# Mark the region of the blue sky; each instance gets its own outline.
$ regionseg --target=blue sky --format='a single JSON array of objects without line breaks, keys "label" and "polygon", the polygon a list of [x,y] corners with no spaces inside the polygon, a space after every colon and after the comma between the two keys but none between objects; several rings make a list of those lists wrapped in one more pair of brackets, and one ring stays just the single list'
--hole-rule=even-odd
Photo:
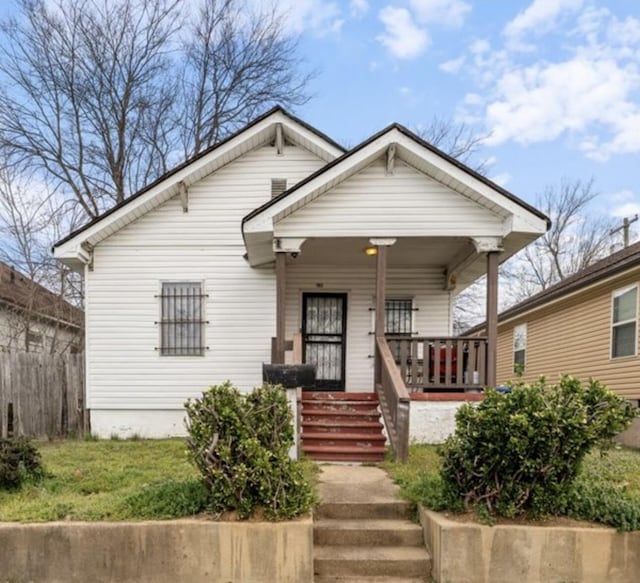
[{"label": "blue sky", "polygon": [[289,9],[289,27],[302,35],[301,49],[306,60],[320,72],[311,86],[316,97],[298,112],[304,119],[346,145],[354,145],[394,120],[414,129],[429,122],[435,115],[465,123],[479,132],[490,134],[482,154],[491,161],[488,174],[515,194],[531,201],[547,184],[558,184],[562,178],[593,178],[602,195],[593,211],[621,217],[640,211],[640,3],[635,0],[333,0],[279,0],[278,5]]},{"label": "blue sky", "polygon": [[[301,56],[318,73],[311,86],[314,98],[295,113],[343,144],[351,147],[395,120],[412,129],[428,124],[434,116],[464,122],[477,133],[490,135],[481,155],[489,160],[488,175],[520,197],[530,201],[547,185],[558,184],[562,178],[592,178],[602,195],[592,211],[613,216],[630,216],[640,209],[640,0],[276,0],[277,7],[288,12],[288,30],[301,35]],[[0,18],[13,10],[13,2],[0,0]],[[262,6],[274,0],[246,0]]]}]

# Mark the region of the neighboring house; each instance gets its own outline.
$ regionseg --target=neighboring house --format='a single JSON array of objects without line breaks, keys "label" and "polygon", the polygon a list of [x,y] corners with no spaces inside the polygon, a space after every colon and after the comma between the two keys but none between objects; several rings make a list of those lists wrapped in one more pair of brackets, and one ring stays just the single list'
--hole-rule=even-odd
[{"label": "neighboring house", "polygon": [[79,352],[82,348],[84,320],[83,312],[55,294],[4,263],[0,262],[0,352],[41,352],[50,353]]},{"label": "neighboring house", "polygon": [[[55,245],[55,257],[85,275],[86,304],[87,398],[93,432],[156,436],[183,432],[183,401],[228,378],[245,390],[262,383],[262,363],[291,361],[289,349],[293,336],[301,332],[303,360],[317,366],[317,389],[373,392],[375,361],[379,388],[384,384],[388,408],[397,413],[407,400],[403,382],[414,390],[459,390],[478,387],[495,373],[495,339],[473,344],[451,342],[453,296],[489,270],[489,306],[496,312],[497,264],[546,231],[548,219],[535,209],[428,144],[395,123],[347,152],[325,135],[277,107],[231,137],[180,166]],[[395,369],[394,359],[401,364],[402,380]]]},{"label": "neighboring house", "polygon": [[[499,321],[497,380],[502,383],[514,377],[515,368],[521,369],[525,380],[532,381],[543,375],[551,382],[563,374],[569,374],[584,379],[595,377],[616,392],[632,400],[640,400],[640,357],[638,353],[638,314],[640,274],[640,243],[636,243],[599,261],[500,314]],[[482,333],[484,324],[471,330],[467,334]]]}]

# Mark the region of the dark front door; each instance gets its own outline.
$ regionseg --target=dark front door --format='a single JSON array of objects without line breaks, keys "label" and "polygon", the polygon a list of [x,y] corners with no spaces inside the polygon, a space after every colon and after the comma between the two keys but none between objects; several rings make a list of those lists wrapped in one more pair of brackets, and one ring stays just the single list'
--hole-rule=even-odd
[{"label": "dark front door", "polygon": [[303,337],[303,359],[305,363],[316,365],[316,387],[320,390],[344,390],[346,343],[346,318],[347,294],[313,293],[303,293],[302,331]]}]

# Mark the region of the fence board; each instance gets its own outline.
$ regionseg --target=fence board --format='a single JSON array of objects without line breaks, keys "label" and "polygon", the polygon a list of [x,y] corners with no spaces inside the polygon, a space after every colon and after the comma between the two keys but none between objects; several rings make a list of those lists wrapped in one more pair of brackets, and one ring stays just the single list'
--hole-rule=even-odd
[{"label": "fence board", "polygon": [[13,413],[13,434],[43,438],[65,437],[71,435],[83,436],[85,431],[84,354],[53,355],[38,353],[28,353],[2,352],[0,356],[0,436],[5,437],[9,434],[10,408]]}]

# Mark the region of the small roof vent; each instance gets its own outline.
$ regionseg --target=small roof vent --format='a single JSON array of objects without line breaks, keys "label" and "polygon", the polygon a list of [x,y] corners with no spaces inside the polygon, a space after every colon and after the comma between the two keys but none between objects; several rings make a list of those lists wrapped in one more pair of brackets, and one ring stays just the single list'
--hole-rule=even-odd
[{"label": "small roof vent", "polygon": [[287,178],[271,178],[271,197],[273,198],[279,196],[287,190]]}]

